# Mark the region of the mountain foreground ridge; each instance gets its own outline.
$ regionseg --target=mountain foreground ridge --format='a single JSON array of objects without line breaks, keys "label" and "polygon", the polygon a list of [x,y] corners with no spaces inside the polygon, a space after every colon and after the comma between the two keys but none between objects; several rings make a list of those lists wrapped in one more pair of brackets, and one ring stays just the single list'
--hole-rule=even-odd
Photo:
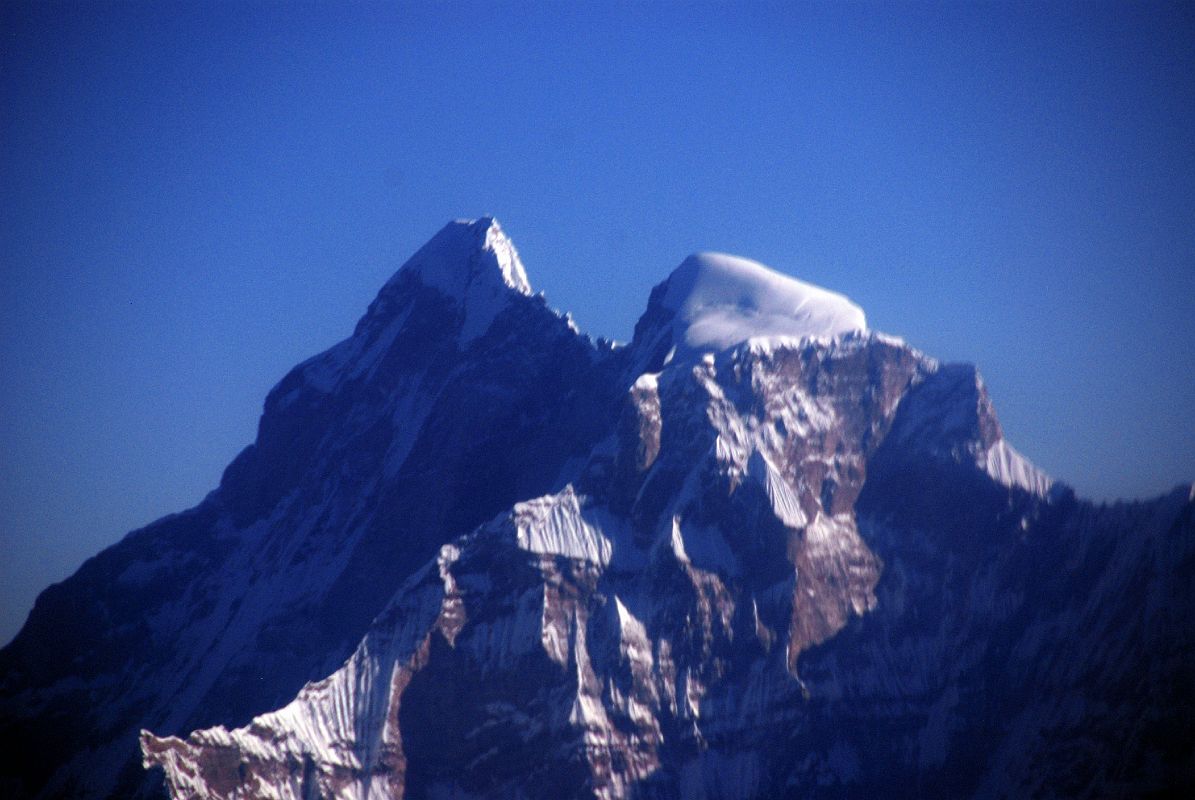
[{"label": "mountain foreground ridge", "polygon": [[629,345],[593,341],[534,294],[516,250],[493,218],[449,223],[384,285],[350,338],[294,368],[268,395],[257,435],[200,505],[136,531],[42,594],[19,636],[0,653],[0,744],[11,757],[0,771],[0,794],[26,797],[323,798],[462,797],[859,797],[1138,796],[1195,787],[1195,486],[1182,486],[1153,501],[1093,506],[1037,469],[1006,442],[982,381],[973,366],[940,363],[892,337],[868,330],[863,312],[846,298],[731,255],[694,254],[654,289]]}]

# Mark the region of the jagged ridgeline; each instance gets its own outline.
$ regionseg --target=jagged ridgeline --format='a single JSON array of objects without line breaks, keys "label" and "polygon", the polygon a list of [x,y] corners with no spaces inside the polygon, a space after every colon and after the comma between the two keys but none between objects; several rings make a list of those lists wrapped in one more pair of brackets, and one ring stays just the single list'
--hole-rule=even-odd
[{"label": "jagged ridgeline", "polygon": [[0,654],[1,795],[14,797],[335,798],[652,798],[1136,796],[1195,787],[1195,508],[1190,485],[1148,502],[1094,507],[1037,469],[1008,444],[975,368],[941,364],[892,337],[867,330],[863,311],[844,297],[726,254],[692,255],[655,289],[628,345],[591,341],[533,291],[515,249],[493,219],[450,223],[394,274],[347,340],[294,368],[268,395],[257,436],[199,506],[136,531],[42,594],[23,630]]}]

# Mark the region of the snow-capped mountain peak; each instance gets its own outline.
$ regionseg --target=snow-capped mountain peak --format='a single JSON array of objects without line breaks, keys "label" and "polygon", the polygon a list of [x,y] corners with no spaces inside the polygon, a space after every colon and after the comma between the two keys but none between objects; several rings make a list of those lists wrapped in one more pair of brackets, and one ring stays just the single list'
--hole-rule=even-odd
[{"label": "snow-capped mountain peak", "polygon": [[701,352],[726,350],[752,339],[782,337],[830,337],[867,328],[864,312],[844,296],[790,277],[749,259],[721,253],[704,252],[690,255],[673,271],[656,296],[660,309],[671,317],[672,342],[680,351]]},{"label": "snow-capped mountain peak", "polygon": [[438,291],[461,304],[465,312],[461,340],[467,342],[483,334],[513,293],[528,296],[534,293],[516,249],[495,218],[482,217],[475,220],[456,220],[445,226],[404,264],[386,286],[392,288],[406,275],[415,275],[425,285]]},{"label": "snow-capped mountain peak", "polygon": [[1190,672],[1195,606],[1195,493],[1187,486],[1155,501],[1095,508],[1043,474],[1008,445],[976,367],[940,363],[892,337],[866,330],[863,312],[845,298],[729,255],[695,254],[655,288],[627,348],[593,342],[531,292],[516,252],[494,220],[450,222],[387,283],[349,338],[292,369],[268,395],[257,435],[200,505],[136,531],[41,596],[23,631],[0,655],[0,798],[147,797],[204,798],[570,797],[615,800],[636,797],[861,797],[1139,796],[1192,783]]},{"label": "snow-capped mountain peak", "polygon": [[482,217],[475,220],[461,219],[449,223],[411,257],[402,267],[400,272],[416,272],[424,284],[437,289],[454,298],[464,298],[472,288],[479,286],[494,288],[503,286],[524,295],[533,294],[523,265],[513,244],[502,229],[498,221],[491,217]]}]

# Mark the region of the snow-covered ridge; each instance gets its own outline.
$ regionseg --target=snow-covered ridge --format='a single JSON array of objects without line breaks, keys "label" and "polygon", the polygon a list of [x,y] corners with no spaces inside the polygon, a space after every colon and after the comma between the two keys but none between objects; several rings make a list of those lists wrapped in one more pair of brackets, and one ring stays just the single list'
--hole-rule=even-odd
[{"label": "snow-covered ridge", "polygon": [[1055,483],[1051,477],[1032,463],[1010,445],[1002,437],[977,457],[977,465],[997,482],[1011,488],[1020,488],[1040,497],[1046,497]]},{"label": "snow-covered ridge", "polygon": [[513,244],[496,220],[490,217],[483,217],[476,220],[457,220],[448,224],[406,262],[386,286],[393,286],[403,274],[416,274],[422,283],[459,302],[464,307],[465,315],[460,341],[467,343],[485,332],[509,299],[511,292],[527,296],[533,293],[523,265]]},{"label": "snow-covered ridge", "polygon": [[962,463],[970,461],[997,483],[1010,488],[1018,488],[1042,498],[1047,497],[1056,482],[1011,446],[1005,439],[984,381],[974,366],[967,364],[943,364],[927,361],[928,379],[902,403],[904,410],[900,427],[894,434],[897,440],[936,459]]},{"label": "snow-covered ridge", "polygon": [[464,298],[474,285],[504,286],[524,295],[533,294],[523,265],[513,244],[502,229],[498,221],[491,217],[482,217],[475,220],[459,219],[447,224],[403,265],[400,271],[417,273],[423,283],[455,298]]},{"label": "snow-covered ridge", "polygon": [[673,313],[673,341],[678,347],[696,351],[725,350],[753,339],[780,337],[799,339],[806,337],[829,337],[867,329],[864,312],[844,296],[782,274],[752,260],[720,253],[698,253],[687,257],[668,279],[661,306]]},{"label": "snow-covered ridge", "polygon": [[537,498],[516,504],[511,515],[511,525],[514,529],[517,546],[530,552],[587,561],[604,567],[609,565],[619,550],[630,550],[630,536],[621,520],[604,509],[594,506],[587,497],[577,495],[570,483],[560,493]]}]

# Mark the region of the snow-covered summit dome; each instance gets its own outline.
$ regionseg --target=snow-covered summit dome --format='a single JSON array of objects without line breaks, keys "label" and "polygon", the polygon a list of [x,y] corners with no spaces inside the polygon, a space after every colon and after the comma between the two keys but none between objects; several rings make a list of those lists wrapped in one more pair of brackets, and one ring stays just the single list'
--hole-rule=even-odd
[{"label": "snow-covered summit dome", "polygon": [[716,351],[730,348],[754,338],[823,336],[830,337],[867,328],[863,310],[844,296],[781,274],[755,261],[721,253],[698,253],[688,257],[668,278],[660,305],[673,313],[673,340],[676,345],[695,351]]}]

